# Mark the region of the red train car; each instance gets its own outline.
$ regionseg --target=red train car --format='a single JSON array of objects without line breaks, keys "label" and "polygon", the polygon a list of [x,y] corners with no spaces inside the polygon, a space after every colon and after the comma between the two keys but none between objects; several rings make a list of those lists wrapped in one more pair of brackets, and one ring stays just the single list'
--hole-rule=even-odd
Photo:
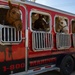
[{"label": "red train car", "polygon": [[[41,73],[48,71],[54,70],[58,70],[58,68],[63,75],[68,75],[72,73],[74,67],[75,51],[75,28],[75,14],[74,14],[60,10],[50,7],[38,4],[33,2],[27,1],[11,1],[11,4],[15,6],[17,6],[19,2],[20,6],[19,10],[20,9],[22,25],[22,30],[17,30],[15,27],[4,23],[5,21],[2,16],[5,11],[10,9],[8,3],[8,1],[0,0],[0,36],[0,74],[3,75],[33,75]],[[13,12],[12,12],[13,14],[15,13]],[[11,22],[11,19],[10,20]]]}]

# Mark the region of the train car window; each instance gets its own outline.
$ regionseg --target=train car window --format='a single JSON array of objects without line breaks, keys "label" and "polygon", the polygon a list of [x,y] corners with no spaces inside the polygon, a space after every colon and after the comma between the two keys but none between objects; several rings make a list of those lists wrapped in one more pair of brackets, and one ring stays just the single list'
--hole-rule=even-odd
[{"label": "train car window", "polygon": [[55,17],[55,31],[59,33],[69,33],[68,20],[67,18],[59,16]]},{"label": "train car window", "polygon": [[[0,24],[10,26],[10,25],[6,20],[7,13],[9,9],[9,7],[3,6],[5,7],[1,7],[0,10]],[[19,10],[21,14],[21,20],[22,18],[22,14],[21,10]]]},{"label": "train car window", "polygon": [[32,30],[37,31],[50,31],[50,25],[49,27],[50,21],[50,16],[48,15],[38,13],[34,12],[32,12],[31,17],[32,23],[31,24]]},{"label": "train car window", "polygon": [[75,33],[75,20],[73,20],[72,23],[72,33]]},{"label": "train car window", "polygon": [[7,24],[5,18],[6,20],[6,16],[8,9],[4,8],[0,8],[0,24],[5,25]]},{"label": "train car window", "polygon": [[[22,40],[22,31],[18,31],[16,28],[16,27],[13,26],[6,21],[6,15],[9,9],[9,7],[4,5],[2,5],[4,6],[0,5],[0,34],[1,32],[0,37],[0,42],[2,42],[2,44],[6,45],[15,44],[19,44]],[[22,13],[20,9],[21,15],[21,20],[22,18]]]}]

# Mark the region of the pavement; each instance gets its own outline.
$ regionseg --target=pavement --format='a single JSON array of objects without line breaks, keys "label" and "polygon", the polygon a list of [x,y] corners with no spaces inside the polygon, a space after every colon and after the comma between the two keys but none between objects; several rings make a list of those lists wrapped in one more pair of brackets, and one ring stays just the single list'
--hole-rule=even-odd
[{"label": "pavement", "polygon": [[74,72],[70,75],[75,75],[75,72]]},{"label": "pavement", "polygon": [[[60,72],[56,71],[50,71],[48,72],[43,73],[41,74],[37,74],[40,75],[61,75]],[[74,72],[70,75],[75,75],[75,70]]]}]

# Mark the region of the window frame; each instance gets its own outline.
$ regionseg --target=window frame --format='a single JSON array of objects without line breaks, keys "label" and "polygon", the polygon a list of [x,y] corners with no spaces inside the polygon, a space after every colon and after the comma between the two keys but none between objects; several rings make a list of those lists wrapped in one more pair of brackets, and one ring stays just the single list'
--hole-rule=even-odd
[{"label": "window frame", "polygon": [[71,33],[74,34],[72,31],[72,21],[75,21],[75,19],[72,19],[71,22]]},{"label": "window frame", "polygon": [[[13,41],[15,42],[11,41],[8,41],[6,42],[2,40],[2,36],[0,36],[0,44],[5,45],[12,45],[10,44],[15,45],[16,45],[20,43],[21,43],[22,39],[22,31],[20,31],[21,35],[20,34],[21,40],[19,41]],[[8,27],[6,28],[14,28],[15,30],[15,27],[13,27],[5,25],[0,24],[1,26],[0,30],[1,28],[0,32],[2,35],[2,30],[1,32],[2,28]],[[9,6],[5,5],[0,5],[0,8],[9,9]],[[22,15],[22,13],[20,9],[21,14]],[[21,17],[22,20],[22,16]]]},{"label": "window frame", "polygon": [[49,16],[49,20],[50,18],[49,23],[49,31],[36,31],[38,32],[51,32],[52,28],[52,19],[50,14],[42,11],[36,10],[31,10],[30,13],[30,30],[33,32],[37,32],[34,30],[32,28],[32,20],[31,16],[32,18],[32,13],[36,13],[45,15]]},{"label": "window frame", "polygon": [[57,33],[59,32],[56,32],[56,28],[55,24],[56,26],[55,21],[56,17],[65,17],[63,18],[67,19],[68,23],[67,21],[68,25],[67,23],[68,27],[69,30],[69,19],[67,17],[60,15],[55,15],[54,20],[54,32]]}]

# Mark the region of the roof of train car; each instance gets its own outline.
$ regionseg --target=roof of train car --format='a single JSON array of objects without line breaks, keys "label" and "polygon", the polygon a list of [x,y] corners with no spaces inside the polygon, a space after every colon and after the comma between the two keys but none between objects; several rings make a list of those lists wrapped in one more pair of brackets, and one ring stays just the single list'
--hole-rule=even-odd
[{"label": "roof of train car", "polygon": [[[39,7],[50,10],[55,11],[66,14],[70,15],[75,16],[75,14],[73,13],[62,10],[48,6],[34,2],[30,1],[14,1],[12,0],[12,2],[20,3],[21,5],[21,3],[24,4],[29,4],[30,5]],[[7,1],[8,1],[9,0],[7,0]]]}]

